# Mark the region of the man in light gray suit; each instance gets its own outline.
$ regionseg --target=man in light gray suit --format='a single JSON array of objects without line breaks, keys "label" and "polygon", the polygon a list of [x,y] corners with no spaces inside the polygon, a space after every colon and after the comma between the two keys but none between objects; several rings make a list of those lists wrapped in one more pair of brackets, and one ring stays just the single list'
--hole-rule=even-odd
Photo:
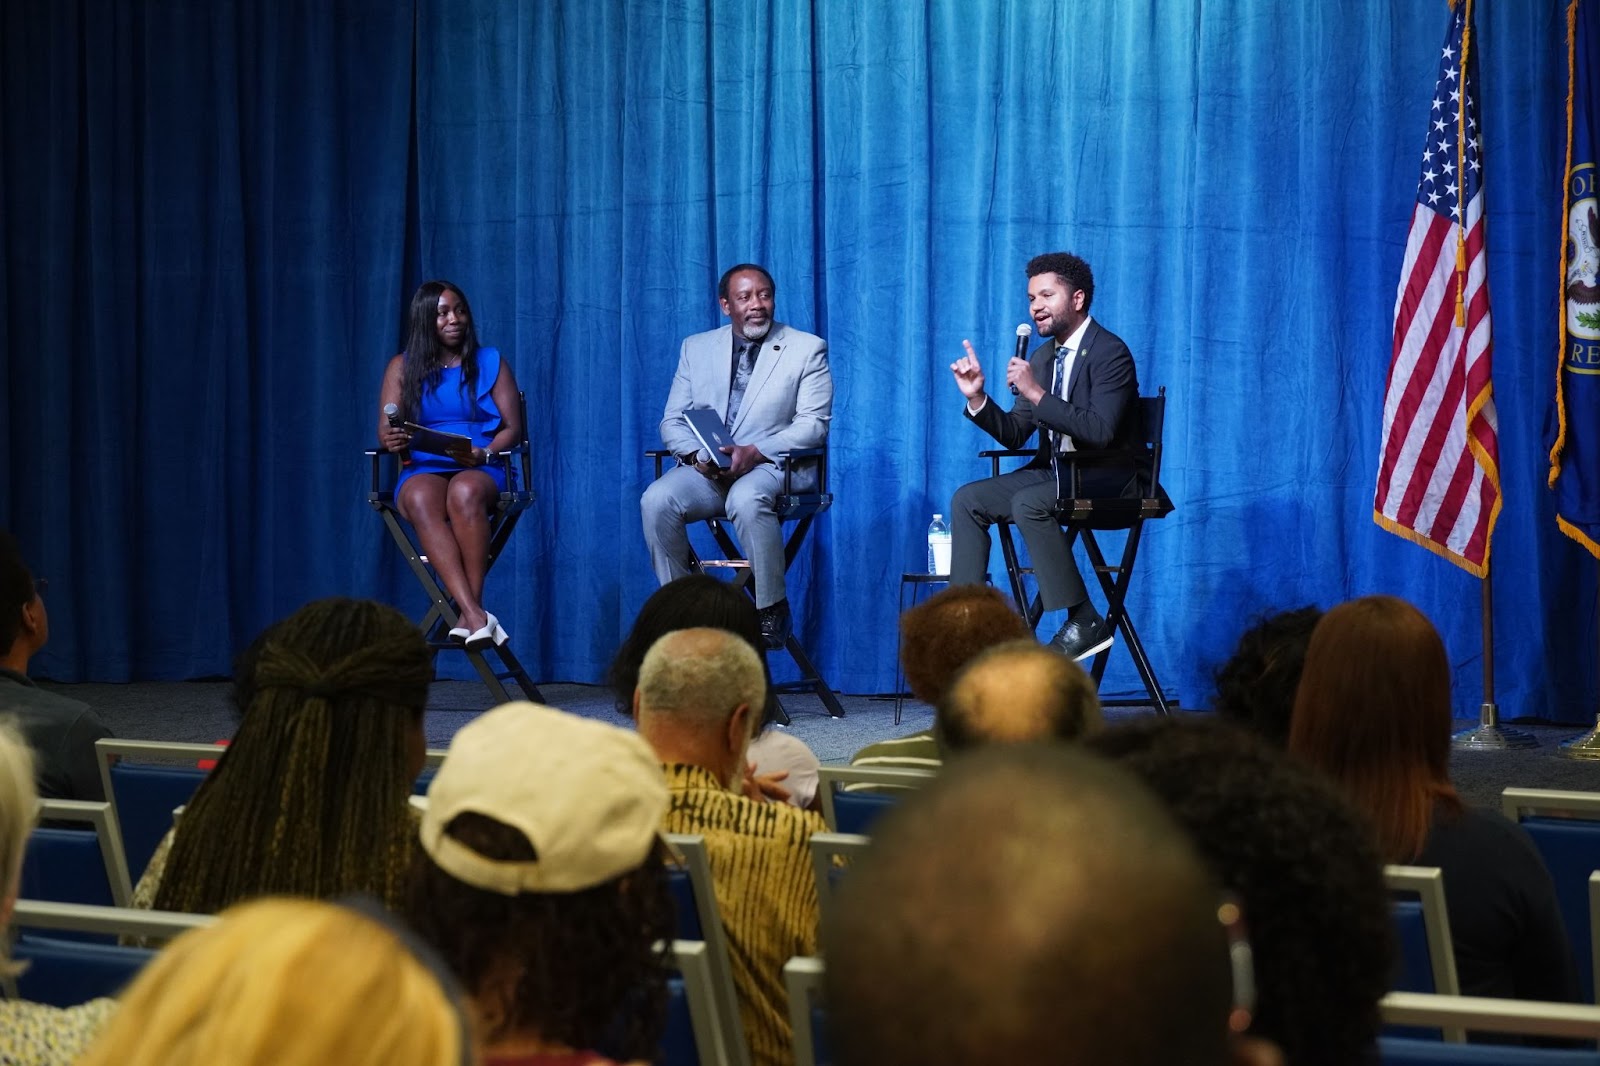
[{"label": "man in light gray suit", "polygon": [[[783,486],[780,452],[823,445],[831,417],[833,390],[825,340],[774,321],[775,284],[763,266],[740,263],[724,273],[718,285],[720,308],[731,324],[685,338],[660,427],[663,444],[678,457],[680,465],[653,483],[640,500],[644,533],[657,579],[661,585],[690,573],[687,523],[725,516],[731,521],[751,564],[763,637],[770,648],[782,648],[790,633],[791,617],[785,589],[784,536],[773,505]],[[717,465],[690,428],[684,413],[693,408],[711,408],[723,422],[733,443],[719,449],[731,462],[726,469]],[[812,484],[816,470],[795,467],[796,487]]]}]

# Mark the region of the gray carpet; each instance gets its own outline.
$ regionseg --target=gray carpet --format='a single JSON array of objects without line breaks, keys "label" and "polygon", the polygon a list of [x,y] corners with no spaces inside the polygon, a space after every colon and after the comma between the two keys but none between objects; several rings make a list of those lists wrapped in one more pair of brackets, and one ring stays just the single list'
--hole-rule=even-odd
[{"label": "gray carpet", "polygon": [[[51,685],[45,686],[93,705],[117,735],[129,738],[210,743],[233,735],[236,720],[228,698],[227,682],[177,682],[171,683]],[[1600,791],[1600,763],[1562,759],[1556,754],[1558,743],[1582,732],[1578,726],[1517,722],[1516,727],[1537,736],[1538,748],[1498,752],[1455,752],[1452,762],[1452,777],[1469,804],[1498,808],[1500,790],[1510,786]],[[783,702],[792,718],[791,732],[806,742],[825,763],[841,763],[866,744],[930,727],[933,713],[926,705],[907,700],[900,725],[895,725],[893,699],[840,695],[846,716],[831,719],[815,696],[785,696]],[[428,745],[445,748],[456,730],[489,706],[487,691],[476,682],[440,681],[432,685],[427,718]],[[547,702],[576,713],[621,723],[606,689],[591,685],[553,684],[540,686]],[[1146,708],[1108,710],[1113,720],[1149,713]],[[1456,727],[1465,729],[1477,723],[1462,721]]]}]

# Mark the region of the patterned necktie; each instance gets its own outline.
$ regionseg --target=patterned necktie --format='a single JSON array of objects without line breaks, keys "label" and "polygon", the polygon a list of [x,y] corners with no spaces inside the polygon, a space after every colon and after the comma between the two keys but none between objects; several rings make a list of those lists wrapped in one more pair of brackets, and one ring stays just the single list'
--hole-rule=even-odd
[{"label": "patterned necktie", "polygon": [[761,341],[747,342],[740,355],[731,383],[725,424],[731,434],[758,355],[761,347]]}]

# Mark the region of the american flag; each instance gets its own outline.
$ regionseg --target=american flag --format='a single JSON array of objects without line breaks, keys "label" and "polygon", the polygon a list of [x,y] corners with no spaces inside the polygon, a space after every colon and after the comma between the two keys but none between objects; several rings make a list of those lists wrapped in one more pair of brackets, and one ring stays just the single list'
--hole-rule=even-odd
[{"label": "american flag", "polygon": [[1486,575],[1491,533],[1500,509],[1497,428],[1491,377],[1492,336],[1487,282],[1481,140],[1475,101],[1475,42],[1470,39],[1469,0],[1456,0],[1441,56],[1395,308],[1392,357],[1384,402],[1381,455],[1373,516],[1378,525],[1434,551],[1480,577]]}]

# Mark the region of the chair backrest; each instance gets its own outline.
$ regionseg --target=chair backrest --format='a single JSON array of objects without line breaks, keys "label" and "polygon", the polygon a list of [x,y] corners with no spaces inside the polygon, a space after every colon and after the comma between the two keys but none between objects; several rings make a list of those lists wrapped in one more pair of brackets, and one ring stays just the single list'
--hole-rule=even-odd
[{"label": "chair backrest", "polygon": [[[1584,1005],[1393,992],[1380,1001],[1381,1019],[1389,1026],[1421,1026],[1540,1037],[1561,1037],[1593,1040],[1600,1032],[1600,1008]],[[1558,1066],[1600,1066],[1600,1054],[1591,1048],[1567,1049],[1448,1043],[1385,1036],[1380,1039],[1380,1060],[1383,1066]]]},{"label": "chair backrest", "polygon": [[114,944],[46,937],[26,933],[17,937],[12,950],[13,960],[27,963],[27,968],[16,980],[17,996],[23,1000],[59,1007],[71,1007],[95,998],[116,996],[156,954],[155,950]]},{"label": "chair backrest", "polygon": [[[174,825],[174,811],[188,803],[209,772],[197,765],[203,761],[214,763],[226,749],[226,745],[146,741],[109,738],[95,742],[100,773],[125,855],[127,876],[136,883],[164,835]],[[447,752],[442,749],[430,749],[426,752],[424,768],[412,790],[423,795]]]},{"label": "chair backrest", "polygon": [[824,819],[832,832],[865,835],[873,822],[892,806],[905,790],[919,788],[936,776],[933,771],[882,767],[824,766],[819,769],[819,791]]},{"label": "chair backrest", "polygon": [[656,1062],[660,1066],[723,1066],[720,1051],[721,1034],[727,1023],[722,1016],[708,956],[709,948],[704,941],[674,940],[669,951],[669,958],[676,973],[669,981],[667,1023]]},{"label": "chair backrest", "polygon": [[[70,1007],[98,997],[116,995],[156,953],[150,949],[24,933],[18,937],[12,951],[14,959],[28,962],[28,967],[16,980],[16,992],[21,999],[61,1007]],[[42,928],[107,936],[169,937],[216,921],[214,916],[185,915],[23,900],[16,904],[15,923],[22,928]]]},{"label": "chair backrest", "polygon": [[830,833],[813,833],[809,841],[814,876],[816,880],[820,908],[826,915],[839,880],[843,877],[854,860],[865,854],[870,844],[870,839],[862,834]]},{"label": "chair backrest", "polygon": [[671,854],[668,877],[677,917],[677,940],[702,941],[706,946],[706,961],[721,1024],[715,1058],[725,1066],[748,1066],[750,1059],[738,1007],[738,994],[734,982],[727,938],[714,891],[709,861],[703,836],[689,834],[663,834]]},{"label": "chair backrest", "polygon": [[35,829],[27,842],[20,887],[22,897],[60,902],[127,907],[133,895],[121,839],[109,802],[42,800],[39,809],[40,820],[53,823],[81,823],[86,829],[45,826]]},{"label": "chair backrest", "polygon": [[826,1041],[826,1018],[822,986],[825,967],[823,959],[815,957],[795,957],[785,964],[783,975],[788,996],[790,1020],[793,1033],[796,1066],[827,1066],[831,1061],[831,1052]]},{"label": "chair backrest", "polygon": [[130,880],[137,881],[174,819],[173,812],[190,800],[209,771],[198,768],[198,761],[221,758],[225,745],[172,743],[106,738],[95,741],[103,786],[122,837]]},{"label": "chair backrest", "polygon": [[1166,392],[1165,387],[1161,386],[1154,397],[1142,396],[1138,400],[1143,430],[1143,439],[1151,454],[1151,470],[1150,475],[1152,491],[1158,492],[1163,450]]},{"label": "chair backrest", "polygon": [[[1383,876],[1391,895],[1391,913],[1400,952],[1391,986],[1394,991],[1457,996],[1459,988],[1446,904],[1442,870],[1436,867],[1386,865]],[[1439,1033],[1423,1030],[1393,1030],[1389,1035],[1438,1039]],[[1466,1037],[1460,1029],[1443,1031],[1443,1039],[1460,1043]]]},{"label": "chair backrest", "polygon": [[1520,824],[1539,851],[1551,875],[1562,919],[1574,952],[1583,996],[1587,1002],[1595,1002],[1600,983],[1600,952],[1595,943],[1600,934],[1600,924],[1591,915],[1589,882],[1592,873],[1600,867],[1600,793],[1508,788],[1502,794],[1502,810],[1507,818]]}]

